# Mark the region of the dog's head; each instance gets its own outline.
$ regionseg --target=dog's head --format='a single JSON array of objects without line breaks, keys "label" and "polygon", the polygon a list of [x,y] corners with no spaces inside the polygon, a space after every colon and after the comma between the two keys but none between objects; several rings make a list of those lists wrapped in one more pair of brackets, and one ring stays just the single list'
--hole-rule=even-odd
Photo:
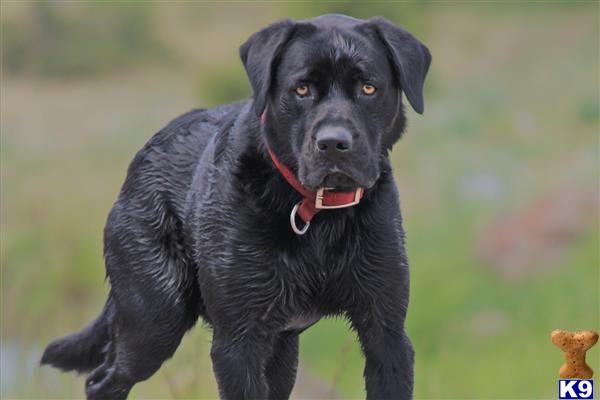
[{"label": "dog's head", "polygon": [[405,120],[401,99],[403,91],[415,111],[423,113],[423,85],[431,59],[428,49],[409,33],[382,18],[362,20],[340,15],[326,15],[297,23],[288,19],[271,25],[250,37],[240,48],[240,54],[254,92],[254,109],[258,116],[264,114],[266,143],[282,161],[296,170],[300,181],[310,190],[326,187],[342,190],[352,190],[358,187],[368,188],[374,185],[380,174],[380,160],[398,139],[404,128]]}]

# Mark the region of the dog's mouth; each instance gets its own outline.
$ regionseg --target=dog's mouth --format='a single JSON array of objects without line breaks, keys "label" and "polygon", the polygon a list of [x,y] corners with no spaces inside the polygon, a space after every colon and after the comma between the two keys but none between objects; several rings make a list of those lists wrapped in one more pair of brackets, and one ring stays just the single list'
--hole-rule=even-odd
[{"label": "dog's mouth", "polygon": [[308,170],[303,169],[301,165],[299,172],[299,180],[306,189],[316,192],[319,188],[326,188],[331,191],[340,192],[352,192],[359,188],[368,189],[373,186],[378,176],[367,166],[361,170],[352,169],[348,168],[343,170],[337,167],[333,167]]},{"label": "dog's mouth", "polygon": [[351,177],[343,173],[339,172],[335,172],[326,175],[323,179],[319,186],[319,187],[323,188],[327,188],[333,191],[343,192],[347,192],[356,190],[360,185]]}]

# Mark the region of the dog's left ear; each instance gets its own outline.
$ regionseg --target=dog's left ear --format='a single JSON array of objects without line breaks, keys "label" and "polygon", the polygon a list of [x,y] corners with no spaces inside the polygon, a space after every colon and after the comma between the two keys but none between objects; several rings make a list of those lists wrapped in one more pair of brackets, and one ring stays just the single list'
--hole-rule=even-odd
[{"label": "dog's left ear", "polygon": [[383,41],[387,48],[396,71],[399,76],[401,88],[404,91],[409,102],[417,113],[422,114],[424,110],[423,89],[425,78],[431,62],[431,55],[427,47],[418,40],[411,34],[381,17],[376,17],[365,22],[374,28],[379,38]]},{"label": "dog's left ear", "polygon": [[281,50],[293,32],[294,22],[288,19],[277,22],[252,35],[240,48],[239,52],[241,59],[254,92],[254,109],[258,116],[264,111],[266,105],[267,95],[270,88],[274,72],[273,65]]}]

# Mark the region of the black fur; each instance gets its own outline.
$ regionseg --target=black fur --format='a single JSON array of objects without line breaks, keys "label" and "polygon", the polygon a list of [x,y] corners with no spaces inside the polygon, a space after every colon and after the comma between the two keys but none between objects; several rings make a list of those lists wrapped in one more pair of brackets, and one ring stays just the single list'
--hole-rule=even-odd
[{"label": "black fur", "polygon": [[[211,356],[222,399],[288,399],[294,383],[298,357],[298,334],[323,316],[346,315],[359,337],[366,360],[365,377],[368,399],[396,399],[413,397],[413,350],[403,328],[409,298],[409,280],[398,194],[388,160],[388,151],[404,131],[405,121],[401,99],[402,90],[417,112],[423,112],[422,86],[431,59],[428,50],[408,33],[380,18],[365,21],[337,15],[328,15],[301,22],[282,21],[252,36],[239,50],[254,91],[254,99],[209,110],[196,110],[179,117],[155,135],[134,158],[118,199],[110,213],[105,230],[105,261],[112,289],[102,314],[82,332],[52,342],[45,351],[42,362],[66,370],[91,371],[85,384],[88,399],[125,398],[134,384],[150,377],[174,353],[185,332],[202,316],[214,329]],[[325,185],[347,190],[362,186],[368,190],[358,206],[320,212],[304,236],[293,234],[289,220],[290,210],[301,198],[275,168],[266,151],[268,145],[310,190]],[[350,148],[324,154],[315,143],[327,130],[346,134]],[[378,88],[372,96],[361,92],[364,82]],[[294,88],[307,85],[309,94],[300,98]],[[265,111],[264,127],[259,121]]]}]

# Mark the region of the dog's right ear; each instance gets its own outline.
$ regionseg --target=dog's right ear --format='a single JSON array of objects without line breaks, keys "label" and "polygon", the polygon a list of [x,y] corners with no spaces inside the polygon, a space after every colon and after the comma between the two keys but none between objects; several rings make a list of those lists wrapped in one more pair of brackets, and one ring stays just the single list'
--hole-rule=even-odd
[{"label": "dog's right ear", "polygon": [[273,67],[276,60],[282,49],[292,34],[295,23],[291,20],[287,19],[275,23],[252,35],[240,48],[239,53],[248,77],[253,89],[254,97],[254,109],[258,116],[264,111],[266,105],[267,95],[271,86],[274,71]]}]

